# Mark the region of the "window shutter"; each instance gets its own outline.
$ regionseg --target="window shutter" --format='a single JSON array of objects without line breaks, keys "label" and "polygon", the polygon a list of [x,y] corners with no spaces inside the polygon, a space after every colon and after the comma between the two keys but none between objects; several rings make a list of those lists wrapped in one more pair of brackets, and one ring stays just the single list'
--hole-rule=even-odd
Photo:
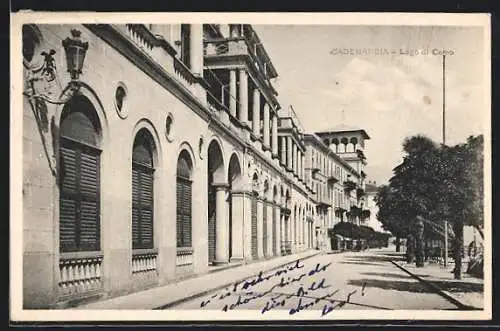
[{"label": "window shutter", "polygon": [[191,209],[192,211],[192,190],[190,181],[178,176],[177,181],[177,247],[192,247],[192,232],[191,228],[192,216]]},{"label": "window shutter", "polygon": [[140,218],[140,175],[139,170],[133,166],[132,173],[132,244],[133,248],[138,248],[140,245],[140,232],[139,228]]},{"label": "window shutter", "polygon": [[140,175],[140,184],[141,189],[140,193],[141,203],[141,219],[140,223],[141,245],[142,248],[153,248],[153,200],[153,174],[151,169],[145,169]]},{"label": "window shutter", "polygon": [[77,223],[76,215],[77,205],[76,196],[77,186],[76,151],[68,148],[61,147],[60,151],[61,155],[61,186],[59,209],[59,226],[60,246],[63,251],[72,251],[77,249],[76,227]]},{"label": "window shutter", "polygon": [[176,231],[177,247],[182,247],[183,225],[182,205],[183,187],[178,177],[177,181],[176,190],[176,213],[177,217],[176,222]]},{"label": "window shutter", "polygon": [[99,155],[93,155],[82,151],[80,154],[80,192],[82,199],[80,203],[80,244],[82,249],[87,250],[99,250],[99,236],[100,232],[99,225],[98,184],[99,183],[98,176]]},{"label": "window shutter", "polygon": [[183,233],[184,243],[185,247],[192,247],[192,231],[191,227],[192,223],[192,191],[191,182],[186,181],[185,185],[183,198],[184,216],[184,220]]}]

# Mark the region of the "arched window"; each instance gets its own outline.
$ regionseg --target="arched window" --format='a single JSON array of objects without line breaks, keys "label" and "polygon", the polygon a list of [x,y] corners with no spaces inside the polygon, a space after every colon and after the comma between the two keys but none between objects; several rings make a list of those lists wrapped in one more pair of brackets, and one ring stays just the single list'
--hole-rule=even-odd
[{"label": "arched window", "polygon": [[192,247],[192,179],[191,181],[192,173],[192,164],[190,156],[188,152],[184,150],[180,153],[177,164],[177,179],[176,183],[177,209],[176,226],[177,248],[188,248]]},{"label": "arched window", "polygon": [[132,156],[132,249],[146,249],[154,247],[153,230],[154,180],[153,147],[153,140],[149,132],[145,129],[141,129],[137,134],[134,141]]},{"label": "arched window", "polygon": [[95,109],[88,99],[82,96],[76,96],[64,106],[60,126],[59,181],[60,188],[59,203],[59,244],[61,252],[90,251],[100,251],[100,151],[99,147],[101,130]]}]

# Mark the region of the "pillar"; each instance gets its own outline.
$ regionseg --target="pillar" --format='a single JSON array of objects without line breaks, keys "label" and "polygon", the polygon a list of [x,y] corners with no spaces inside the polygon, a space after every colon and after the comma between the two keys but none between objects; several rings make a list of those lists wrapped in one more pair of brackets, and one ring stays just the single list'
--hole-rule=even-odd
[{"label": "pillar", "polygon": [[244,220],[250,219],[245,214],[244,206],[245,204],[245,196],[243,192],[231,192],[232,206],[232,256],[230,256],[230,261],[238,261],[243,260],[244,256],[245,231],[244,226]]},{"label": "pillar", "polygon": [[302,153],[299,149],[298,154],[298,175],[299,179],[302,179]]},{"label": "pillar", "polygon": [[282,237],[281,239],[282,229],[281,210],[280,205],[276,203],[274,206],[274,210],[273,211],[275,215],[276,223],[276,227],[273,229],[273,233],[276,233],[276,244],[275,248],[277,255],[278,256],[282,255],[281,252],[281,243]]},{"label": "pillar", "polygon": [[274,113],[272,116],[272,137],[271,141],[272,145],[272,152],[273,156],[278,156],[278,118],[277,114]]},{"label": "pillar", "polygon": [[190,24],[190,60],[191,70],[194,74],[199,76],[203,76],[203,28],[202,24]]},{"label": "pillar", "polygon": [[282,136],[280,137],[281,143],[281,150],[280,161],[282,164],[286,164],[287,146],[286,141],[286,137]]},{"label": "pillar", "polygon": [[269,109],[269,105],[267,102],[264,104],[263,115],[263,144],[266,149],[270,149],[270,118]]},{"label": "pillar", "polygon": [[287,141],[287,161],[286,165],[288,169],[292,169],[293,167],[293,152],[292,143],[292,139],[291,135],[286,137]]},{"label": "pillar", "polygon": [[260,138],[260,93],[259,91],[256,87],[253,91],[253,109],[252,124],[253,134],[258,138]]},{"label": "pillar", "polygon": [[229,91],[230,95],[229,104],[230,114],[235,118],[236,118],[237,110],[237,102],[236,77],[236,70],[229,70],[229,81],[230,79],[229,86]]},{"label": "pillar", "polygon": [[264,255],[263,248],[263,200],[260,196],[257,199],[257,255],[260,260]]},{"label": "pillar", "polygon": [[226,217],[226,196],[227,185],[223,184],[219,184],[215,187],[216,191],[216,239],[215,260],[215,264],[220,264],[227,263],[229,259],[228,252],[228,245],[229,241],[228,234],[228,220]]},{"label": "pillar", "polygon": [[264,226],[267,226],[267,252],[265,252],[265,256],[271,257],[274,255],[273,252],[273,238],[274,234],[273,223],[273,205],[270,201],[268,202],[267,202],[265,206],[267,209],[267,224]]},{"label": "pillar", "polygon": [[242,125],[248,126],[248,75],[246,71],[240,68],[239,73],[239,87],[240,105],[239,120]]},{"label": "pillar", "polygon": [[297,148],[296,144],[293,144],[292,153],[293,153],[292,158],[292,165],[293,173],[296,174],[297,174]]}]

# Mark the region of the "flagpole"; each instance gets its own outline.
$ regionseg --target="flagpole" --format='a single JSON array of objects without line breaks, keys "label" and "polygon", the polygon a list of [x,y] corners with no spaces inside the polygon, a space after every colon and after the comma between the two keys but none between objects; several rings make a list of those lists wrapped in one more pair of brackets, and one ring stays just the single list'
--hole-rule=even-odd
[{"label": "flagpole", "polygon": [[[442,73],[443,85],[443,96],[442,100],[443,104],[442,111],[442,141],[443,147],[444,147],[446,143],[445,134],[445,129],[446,119],[445,115],[446,101],[445,92],[446,94],[445,73],[445,69],[446,57],[444,53],[443,55],[443,59],[442,63],[443,67]],[[448,222],[446,218],[444,221],[444,267],[448,267]]]}]

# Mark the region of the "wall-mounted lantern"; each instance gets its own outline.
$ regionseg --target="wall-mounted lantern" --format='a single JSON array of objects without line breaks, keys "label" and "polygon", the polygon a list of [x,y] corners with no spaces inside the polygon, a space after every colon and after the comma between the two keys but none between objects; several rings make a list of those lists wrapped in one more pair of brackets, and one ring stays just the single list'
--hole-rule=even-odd
[{"label": "wall-mounted lantern", "polygon": [[[31,99],[40,100],[40,99],[53,104],[63,104],[69,101],[79,89],[81,85],[79,77],[82,72],[85,57],[88,47],[88,42],[82,41],[80,31],[72,28],[71,35],[61,42],[65,50],[67,70],[70,74],[71,80],[66,87],[62,89],[61,97],[55,99],[48,96],[35,87],[35,81],[43,81],[45,85],[57,79],[57,70],[54,57],[56,51],[52,49],[47,52],[43,51],[41,54],[44,58],[44,62],[42,68],[31,69],[27,78],[28,90],[22,93]],[[47,85],[42,88],[47,90]]]}]

